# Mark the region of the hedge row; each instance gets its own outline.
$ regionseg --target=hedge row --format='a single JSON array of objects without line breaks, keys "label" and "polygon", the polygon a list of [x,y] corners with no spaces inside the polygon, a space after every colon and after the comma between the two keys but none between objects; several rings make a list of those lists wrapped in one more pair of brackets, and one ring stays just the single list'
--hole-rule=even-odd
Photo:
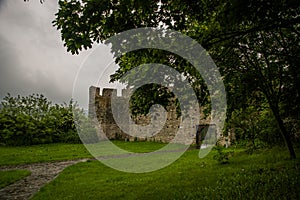
[{"label": "hedge row", "polygon": [[73,113],[72,111],[76,106],[71,99],[69,105],[65,104],[63,105],[53,104],[49,101],[43,95],[35,94],[24,97],[19,96],[13,97],[9,94],[1,101],[0,118],[0,143],[3,145],[29,145],[51,143],[81,143],[80,139],[77,133],[73,118]]}]

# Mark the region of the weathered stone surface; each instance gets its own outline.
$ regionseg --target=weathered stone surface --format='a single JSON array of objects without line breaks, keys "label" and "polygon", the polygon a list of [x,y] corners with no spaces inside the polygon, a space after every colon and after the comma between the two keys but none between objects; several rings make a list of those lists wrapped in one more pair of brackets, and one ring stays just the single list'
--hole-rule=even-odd
[{"label": "weathered stone surface", "polygon": [[[119,103],[117,110],[119,111],[116,113],[121,115],[129,110],[124,107],[125,103],[125,96],[128,96],[129,92],[125,90],[122,91],[122,96],[117,98],[117,91],[114,89],[110,89],[104,88],[102,91],[102,95],[100,95],[100,88],[91,86],[89,90],[89,117],[96,118],[99,122],[104,133],[108,139],[125,139],[130,141],[137,140],[159,141],[164,142],[169,142],[173,140],[177,132],[181,127],[180,122],[180,118],[177,117],[176,109],[175,105],[172,105],[167,108],[167,112],[166,121],[161,130],[157,134],[152,130],[146,130],[147,138],[143,137],[135,137],[131,135],[138,135],[141,130],[138,127],[129,125],[129,122],[125,120],[122,124],[126,126],[131,126],[127,129],[130,130],[130,135],[121,130],[119,126],[116,123],[112,112],[111,97],[116,98]],[[141,126],[145,126],[149,124],[150,120],[151,120],[149,116],[139,115],[133,119],[135,123]],[[163,121],[163,117],[160,112],[154,112],[154,119],[158,122]],[[196,138],[196,134],[197,128],[196,126],[191,128],[195,131],[192,131],[192,137]],[[209,120],[202,120],[197,124],[209,124]],[[182,137],[176,142],[185,143],[186,138]],[[190,113],[191,116],[200,115],[200,113]],[[191,120],[195,120],[192,117]]]}]

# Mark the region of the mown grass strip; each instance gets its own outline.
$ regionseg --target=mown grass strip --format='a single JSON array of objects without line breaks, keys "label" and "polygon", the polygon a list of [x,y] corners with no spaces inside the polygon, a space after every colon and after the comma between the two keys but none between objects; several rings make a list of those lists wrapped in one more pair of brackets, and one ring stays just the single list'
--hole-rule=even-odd
[{"label": "mown grass strip", "polygon": [[[22,146],[0,146],[0,166],[7,165],[12,165],[33,163],[42,162],[46,162],[62,160],[68,160],[84,158],[92,158],[93,156],[91,155],[83,144],[43,144],[45,145]],[[162,143],[146,142],[131,142],[115,141],[111,141],[116,145],[125,150],[138,153],[149,152],[157,150],[161,148],[166,145]],[[104,142],[100,150],[109,155],[110,150]]]},{"label": "mown grass strip", "polygon": [[0,171],[0,189],[5,187],[25,177],[31,174],[32,173],[28,170],[10,170],[6,171]]},{"label": "mown grass strip", "polygon": [[61,160],[70,160],[75,159],[92,157],[86,149],[83,144],[47,144],[43,145],[23,146],[14,147],[12,146],[0,146],[0,166],[7,165],[12,165],[32,163],[41,162],[47,162]]}]

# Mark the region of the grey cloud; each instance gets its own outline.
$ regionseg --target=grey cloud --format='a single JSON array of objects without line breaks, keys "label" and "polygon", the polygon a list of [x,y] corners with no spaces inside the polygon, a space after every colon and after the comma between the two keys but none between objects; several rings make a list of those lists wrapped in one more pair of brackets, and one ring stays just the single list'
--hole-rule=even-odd
[{"label": "grey cloud", "polygon": [[[37,1],[32,1],[25,3],[22,1],[0,0],[0,80],[0,100],[9,92],[13,95],[26,95],[34,93],[39,93],[44,94],[47,98],[53,102],[58,103],[68,102],[72,98],[73,83],[75,80],[76,74],[83,60],[91,51],[82,51],[79,56],[73,56],[66,51],[61,40],[60,34],[51,23],[57,10],[57,1],[47,1],[42,5]],[[108,55],[109,50],[107,48],[102,51],[97,58],[101,60],[104,64],[98,64],[103,70],[111,59]],[[88,89],[89,85],[79,91],[82,99],[88,97]],[[102,70],[96,69],[100,76]],[[83,80],[88,82],[88,76]],[[92,59],[91,62],[98,63]],[[83,104],[86,105],[86,100]]]},{"label": "grey cloud", "polygon": [[16,88],[20,83],[20,79],[19,79],[15,76],[17,69],[18,68],[14,67],[18,65],[18,60],[16,59],[11,59],[15,57],[10,43],[0,36],[0,45],[1,43],[0,50],[0,82],[1,88],[0,86],[0,91],[1,99],[7,93],[9,92],[13,92],[11,88]]},{"label": "grey cloud", "polygon": [[0,0],[0,11],[1,9],[5,4],[6,3],[5,0]]},{"label": "grey cloud", "polygon": [[9,93],[13,95],[28,95],[34,93],[38,93],[43,94],[56,103],[67,101],[71,98],[71,91],[66,88],[65,90],[63,86],[54,81],[41,71],[33,72],[24,67],[18,58],[18,54],[14,50],[11,44],[1,36],[0,37],[0,87],[0,97],[1,99]]},{"label": "grey cloud", "polygon": [[[45,13],[38,10],[33,10],[28,7],[27,3],[21,2],[0,0],[1,11],[0,23],[2,28],[0,30],[0,98],[2,99],[7,93],[24,95],[35,93],[42,93],[54,102],[62,102],[71,100],[72,79],[75,75],[77,67],[70,55],[66,56],[65,51],[60,45],[60,42],[57,38],[58,34],[51,25],[50,13],[55,14],[53,9]],[[63,78],[63,74],[68,74],[68,78]],[[70,65],[73,70],[70,73]]]}]

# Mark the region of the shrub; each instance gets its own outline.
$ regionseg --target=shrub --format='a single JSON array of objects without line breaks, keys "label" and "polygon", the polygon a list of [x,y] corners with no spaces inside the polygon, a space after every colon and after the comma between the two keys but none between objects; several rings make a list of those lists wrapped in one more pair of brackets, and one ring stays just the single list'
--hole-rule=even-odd
[{"label": "shrub", "polygon": [[8,94],[1,103],[0,116],[0,139],[2,144],[18,146],[16,145],[28,145],[50,143],[57,143],[61,142],[68,143],[79,143],[80,141],[79,137],[77,134],[73,118],[73,113],[72,111],[76,106],[71,99],[69,105],[64,104],[64,105],[53,104],[42,95],[35,94],[24,97],[19,96],[13,97]]},{"label": "shrub", "polygon": [[225,148],[221,146],[217,146],[213,148],[217,150],[217,154],[216,154],[212,157],[219,162],[221,164],[225,164],[229,163],[229,159],[231,155],[232,157],[233,151],[224,151]]}]

